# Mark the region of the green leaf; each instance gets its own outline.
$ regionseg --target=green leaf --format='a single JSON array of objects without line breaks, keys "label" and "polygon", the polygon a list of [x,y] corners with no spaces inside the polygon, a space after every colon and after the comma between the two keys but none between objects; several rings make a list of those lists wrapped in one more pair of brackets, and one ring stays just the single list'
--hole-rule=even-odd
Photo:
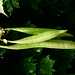
[{"label": "green leaf", "polygon": [[13,11],[13,8],[11,4],[10,3],[6,5],[7,10],[11,16],[11,12]]},{"label": "green leaf", "polygon": [[4,11],[3,6],[3,0],[0,0],[0,13],[1,13],[8,17]]},{"label": "green leaf", "polygon": [[24,66],[26,73],[26,75],[34,75],[36,70],[36,63],[32,62],[36,60],[32,58],[34,57],[28,57],[30,58],[26,58],[23,62],[24,62]]},{"label": "green leaf", "polygon": [[[42,28],[28,28],[24,27],[26,28],[22,27],[24,28],[6,28],[6,30],[12,30],[21,32],[29,34],[33,34],[33,35],[41,33],[48,31],[57,30],[55,29]],[[73,35],[68,33],[63,33],[59,35],[57,36],[59,37],[73,37]]]},{"label": "green leaf", "polygon": [[12,5],[16,8],[21,8],[19,6],[19,2],[12,0]]},{"label": "green leaf", "polygon": [[23,49],[36,48],[49,48],[62,49],[75,49],[75,42],[62,40],[51,40],[49,41],[37,43],[27,44],[16,44],[8,46],[4,46],[0,45],[0,48],[3,48],[17,50]]},{"label": "green leaf", "polygon": [[52,68],[53,66],[55,61],[49,58],[49,55],[47,56],[46,57],[41,59],[40,62],[38,72],[39,74],[38,75],[40,75],[40,74],[43,75],[52,75],[52,72],[56,71]]},{"label": "green leaf", "polygon": [[[54,65],[56,71],[56,75],[68,75],[66,72],[66,70],[70,69],[68,68],[72,68],[71,65],[72,60],[73,61],[75,53],[75,51],[74,53],[75,49],[68,49],[70,50],[67,49],[63,50],[59,51],[61,50],[55,50],[50,53],[53,57],[52,58],[52,59],[56,59],[55,65],[56,63],[55,67]],[[64,61],[65,61],[65,62],[64,63]]]},{"label": "green leaf", "polygon": [[7,53],[6,52],[6,49],[0,49],[0,58],[3,58],[3,54]]},{"label": "green leaf", "polygon": [[27,44],[31,43],[35,43],[44,41],[49,40],[56,37],[57,36],[62,33],[66,32],[68,30],[55,30],[51,31],[47,31],[43,33],[41,33],[37,35],[30,36],[22,39],[13,41],[9,41],[9,42],[14,43],[20,43],[21,44],[22,43]]}]

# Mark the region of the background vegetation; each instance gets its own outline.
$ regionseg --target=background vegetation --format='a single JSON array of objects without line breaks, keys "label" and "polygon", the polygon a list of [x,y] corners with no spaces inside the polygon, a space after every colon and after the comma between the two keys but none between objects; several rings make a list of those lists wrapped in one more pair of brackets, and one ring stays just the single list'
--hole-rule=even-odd
[{"label": "background vegetation", "polygon": [[[9,17],[7,17],[0,13],[0,27],[6,28],[13,27],[11,28],[18,27],[33,27],[46,28],[63,29],[67,29],[69,33],[75,35],[75,2],[74,0],[4,0],[4,5],[3,3],[4,9],[6,13]],[[75,70],[74,72],[75,66],[74,50],[63,50],[51,49],[39,48],[16,51],[3,49],[0,48],[0,66],[1,70],[0,71],[0,75],[75,75]],[[25,36],[21,33],[19,33],[14,31],[10,31],[8,35],[2,38],[10,39],[11,40],[15,40],[29,35],[26,34]],[[64,38],[66,39],[72,40],[75,41],[75,40],[74,36],[73,38]],[[64,39],[63,38],[59,38],[62,39]]]}]

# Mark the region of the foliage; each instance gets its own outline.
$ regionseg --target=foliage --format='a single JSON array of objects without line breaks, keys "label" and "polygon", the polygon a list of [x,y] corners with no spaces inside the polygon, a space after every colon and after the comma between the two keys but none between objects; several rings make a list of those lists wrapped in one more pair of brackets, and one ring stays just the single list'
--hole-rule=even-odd
[{"label": "foliage", "polygon": [[35,75],[36,67],[36,63],[34,63],[35,61],[36,60],[31,57],[28,58],[27,58],[22,62],[24,62],[24,66],[26,71],[26,75]]},{"label": "foliage", "polygon": [[52,75],[52,72],[56,71],[52,68],[53,66],[55,61],[54,61],[50,59],[49,60],[49,55],[47,56],[46,57],[41,59],[39,64],[38,75]]},{"label": "foliage", "polygon": [[[75,57],[74,59],[75,53],[75,40],[74,35],[75,29],[75,10],[74,12],[75,8],[75,1],[73,0],[27,0],[0,0],[0,13],[2,13],[2,14],[0,14],[0,36],[0,66],[1,70],[0,71],[0,75],[75,75],[74,69],[74,65]],[[3,14],[8,17],[6,17],[2,16],[2,15]],[[6,28],[2,30],[2,27]],[[19,8],[21,9],[16,9]],[[9,14],[9,18],[8,16]],[[70,72],[69,70],[70,68]]]},{"label": "foliage", "polygon": [[[56,60],[55,64],[57,65],[54,65],[54,69],[58,71],[55,72],[56,75],[62,74],[60,75],[67,75],[66,70],[69,68],[71,68],[71,64],[69,64],[73,61],[75,53],[74,54],[74,50],[68,49],[70,50],[66,50],[66,49],[62,51],[57,50],[50,52],[53,53],[54,56],[52,57],[55,61],[56,58]],[[58,53],[57,54],[57,52],[58,52]],[[52,55],[52,54],[51,53],[51,55]]]},{"label": "foliage", "polygon": [[3,9],[3,0],[0,0],[0,13],[2,13],[7,16]]}]

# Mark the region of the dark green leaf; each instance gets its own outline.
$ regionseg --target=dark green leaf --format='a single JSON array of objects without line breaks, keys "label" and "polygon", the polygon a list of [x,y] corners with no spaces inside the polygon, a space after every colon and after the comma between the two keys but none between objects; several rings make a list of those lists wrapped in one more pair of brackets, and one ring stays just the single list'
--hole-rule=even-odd
[{"label": "dark green leaf", "polygon": [[6,5],[7,10],[10,14],[11,16],[11,12],[13,11],[13,8],[11,4],[10,3]]},{"label": "dark green leaf", "polygon": [[16,8],[21,8],[19,6],[19,2],[13,0],[12,3],[12,5]]},{"label": "dark green leaf", "polygon": [[26,75],[34,75],[34,74],[36,70],[36,63],[33,62],[33,60],[36,61],[31,57],[30,57],[24,60],[24,66],[26,73]]},{"label": "dark green leaf", "polygon": [[47,56],[46,57],[41,59],[40,62],[39,68],[38,71],[39,74],[37,75],[41,74],[42,75],[52,75],[52,72],[56,71],[52,68],[53,66],[55,61],[49,58],[49,55]]}]

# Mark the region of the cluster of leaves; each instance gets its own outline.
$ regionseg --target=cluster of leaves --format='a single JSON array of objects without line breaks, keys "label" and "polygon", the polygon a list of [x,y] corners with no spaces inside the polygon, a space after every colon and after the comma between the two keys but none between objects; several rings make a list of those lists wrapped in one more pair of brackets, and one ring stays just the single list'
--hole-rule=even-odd
[{"label": "cluster of leaves", "polygon": [[10,15],[11,15],[12,11],[13,11],[13,7],[17,8],[21,8],[19,7],[19,3],[18,0],[4,0],[4,3],[3,2],[3,0],[0,0],[0,13],[2,13],[7,16],[5,12],[4,13],[3,4],[6,6],[6,8]]},{"label": "cluster of leaves", "polygon": [[[49,58],[49,54],[48,56],[44,57],[39,60],[37,59],[32,58],[34,57],[29,57],[24,60],[23,59],[24,68],[25,66],[24,70],[25,68],[25,74],[28,75],[37,75],[35,74],[40,75],[52,75],[52,72],[54,72],[54,69],[52,68],[54,64],[55,61]],[[38,61],[40,62],[37,62]]]},{"label": "cluster of leaves", "polygon": [[[2,13],[7,16],[3,9],[3,3],[6,7],[6,8],[10,15],[11,15],[11,14],[13,11],[13,7],[16,8],[20,8],[18,0],[4,0],[4,3],[3,0],[0,0],[0,13]],[[32,8],[36,10],[39,10],[38,6],[40,2],[40,0],[36,0],[32,1],[34,0],[30,0],[28,1],[24,1],[25,5],[26,7],[26,5],[31,7]]]},{"label": "cluster of leaves", "polygon": [[[73,61],[75,53],[74,54],[74,50],[71,49],[67,50],[66,49],[64,50],[60,51],[62,50],[58,51],[60,50],[55,50],[50,52],[52,59],[56,60],[54,67],[55,71],[56,70],[55,74],[57,75],[61,75],[59,74],[63,75],[67,75],[67,74],[66,70],[70,68],[72,68],[70,63]],[[52,54],[51,55],[51,53],[52,53]]]},{"label": "cluster of leaves", "polygon": [[21,8],[19,7],[19,3],[18,0],[4,0],[4,5],[6,5],[6,8],[10,15],[11,15],[12,11],[13,11],[13,7],[17,8]]}]

